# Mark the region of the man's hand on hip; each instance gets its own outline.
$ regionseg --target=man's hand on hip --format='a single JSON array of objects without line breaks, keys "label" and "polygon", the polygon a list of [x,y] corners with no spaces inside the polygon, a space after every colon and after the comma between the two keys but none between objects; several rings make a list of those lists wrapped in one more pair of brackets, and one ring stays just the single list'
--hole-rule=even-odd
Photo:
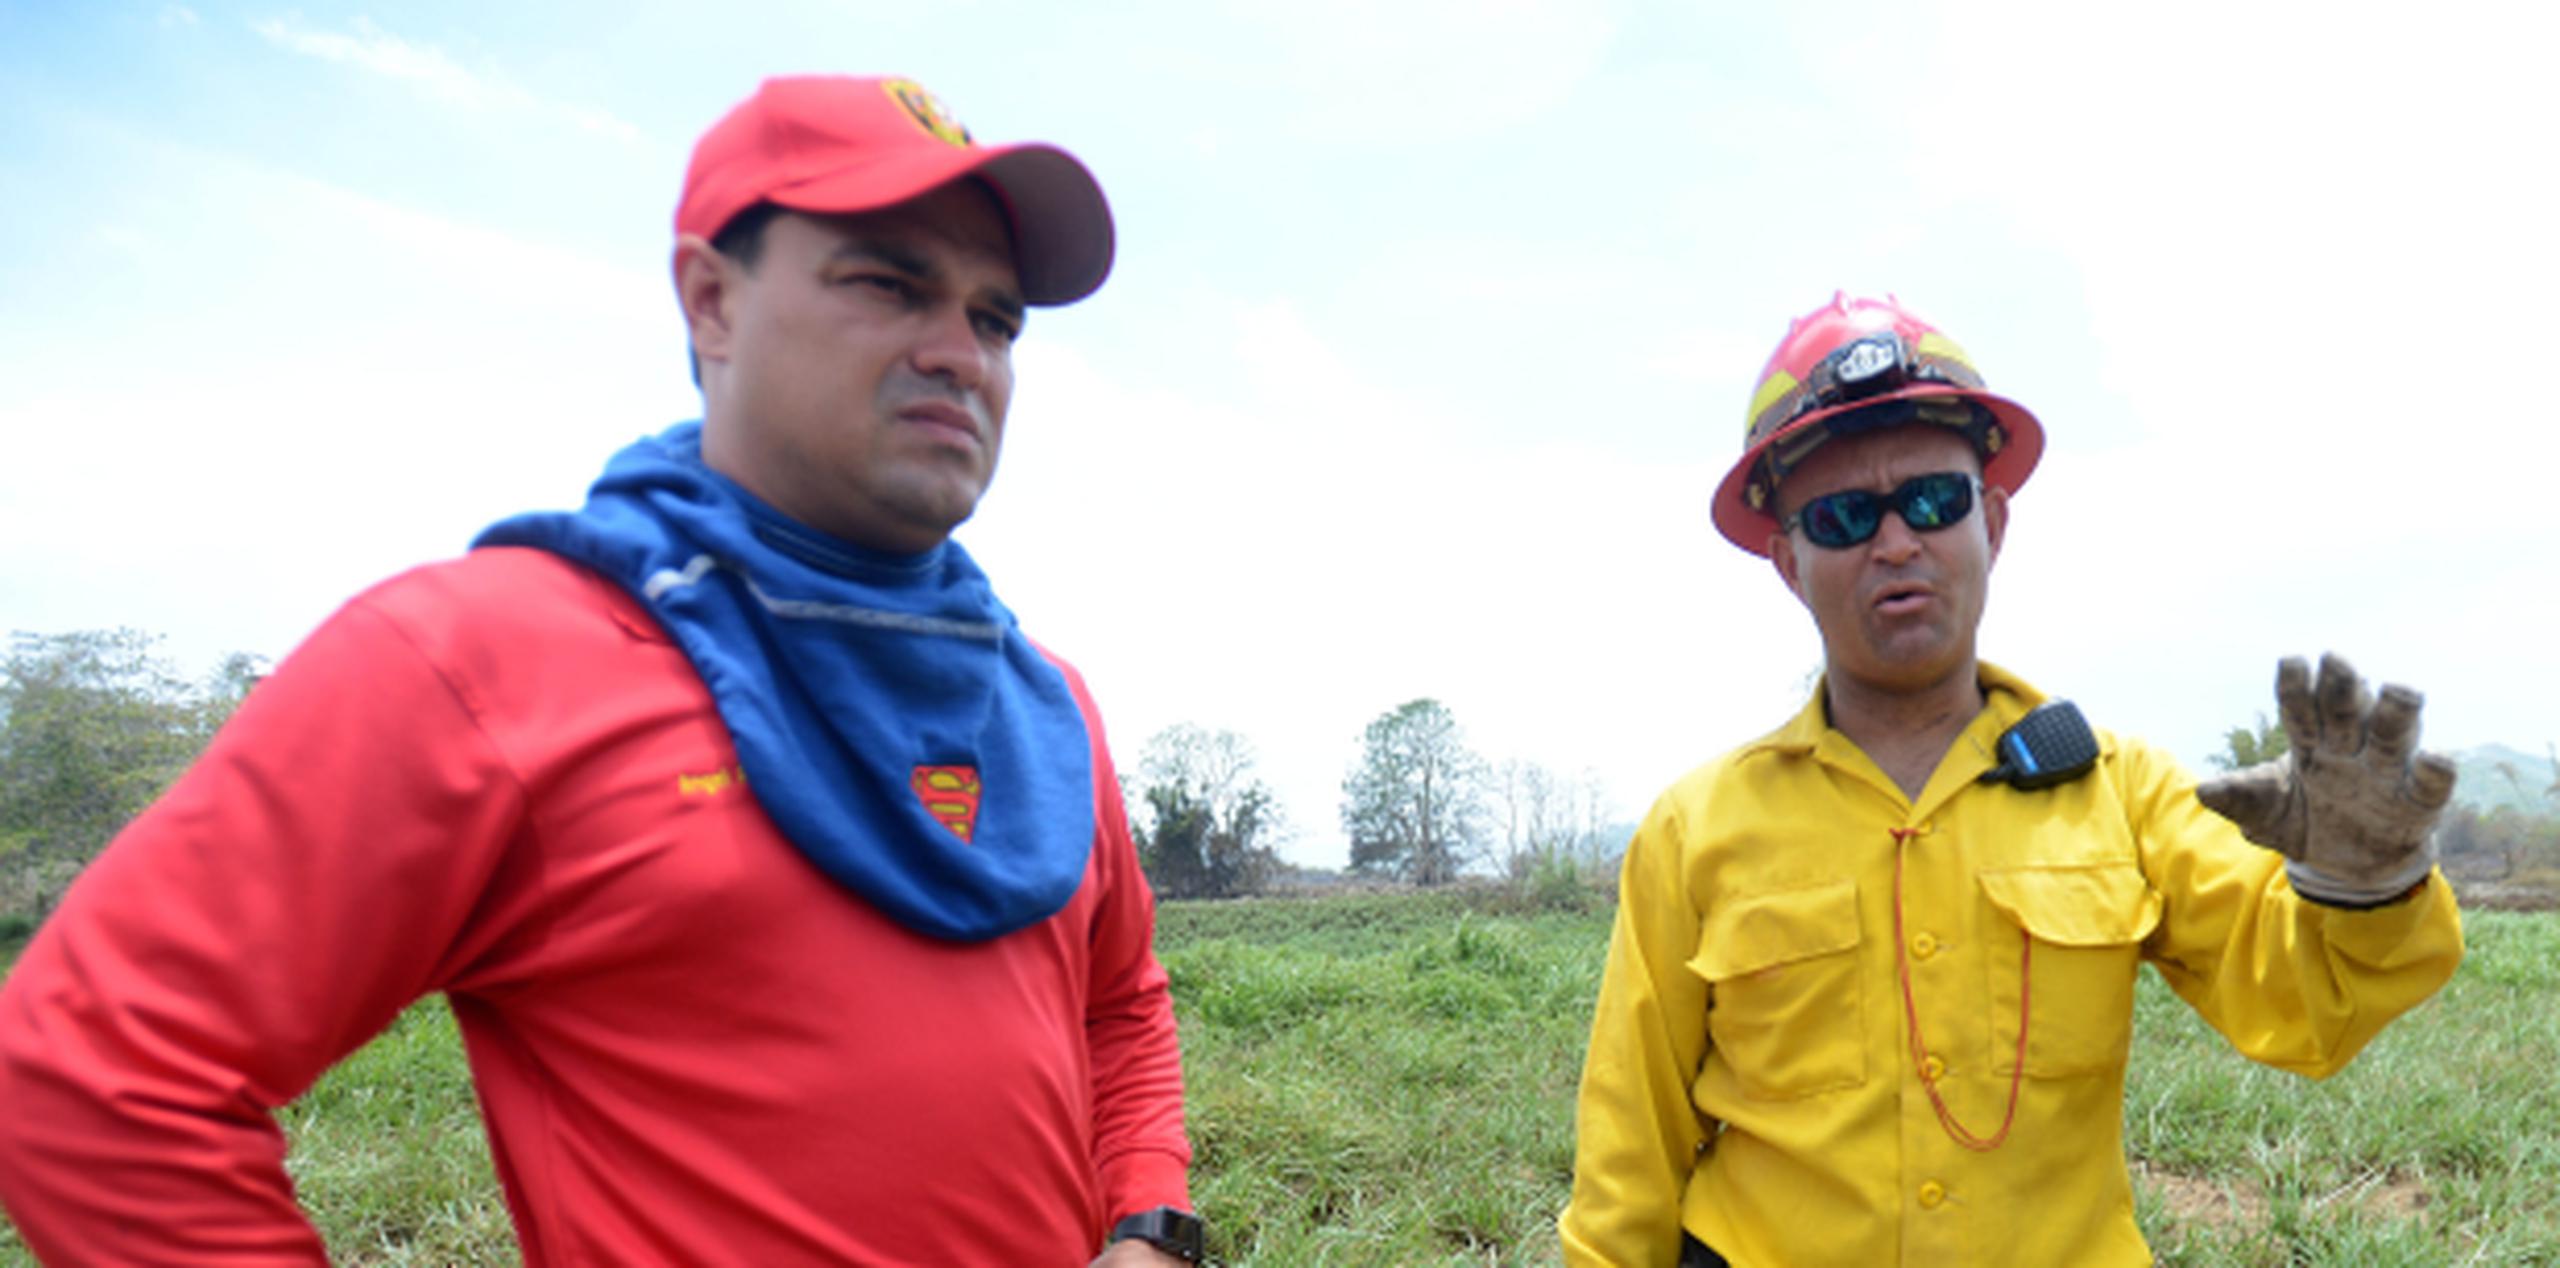
[{"label": "man's hand on hip", "polygon": [[2234,822],[2252,842],[2283,854],[2296,892],[2333,906],[2368,907],[2394,901],[2425,879],[2435,859],[2431,831],[2453,793],[2456,769],[2447,757],[2417,750],[2422,695],[2406,686],[2386,684],[2376,698],[2344,658],[2331,654],[2322,657],[2316,684],[2305,660],[2290,656],[2279,663],[2276,696],[2291,750],[2277,760],[2200,782],[2196,792],[2206,806]]}]

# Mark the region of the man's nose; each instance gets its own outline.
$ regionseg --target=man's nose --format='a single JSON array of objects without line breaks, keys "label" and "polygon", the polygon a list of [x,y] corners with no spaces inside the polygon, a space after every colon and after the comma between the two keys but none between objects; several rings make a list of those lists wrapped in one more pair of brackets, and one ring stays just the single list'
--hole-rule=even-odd
[{"label": "man's nose", "polygon": [[1921,549],[1920,534],[1907,523],[1899,512],[1888,509],[1884,515],[1871,546],[1871,555],[1883,562],[1896,564],[1907,562],[1918,555]]},{"label": "man's nose", "polygon": [[973,316],[962,303],[936,307],[925,319],[911,353],[911,362],[920,373],[943,379],[964,390],[975,391],[985,383],[991,353],[976,329]]}]

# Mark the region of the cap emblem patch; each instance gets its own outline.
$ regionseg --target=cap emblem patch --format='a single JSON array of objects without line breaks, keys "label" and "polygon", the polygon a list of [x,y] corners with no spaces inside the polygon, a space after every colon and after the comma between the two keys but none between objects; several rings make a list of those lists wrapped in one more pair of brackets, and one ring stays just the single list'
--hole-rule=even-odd
[{"label": "cap emblem patch", "polygon": [[912,79],[890,79],[883,82],[883,88],[904,110],[915,124],[931,136],[954,146],[967,146],[974,143],[970,133],[952,117],[937,98]]}]

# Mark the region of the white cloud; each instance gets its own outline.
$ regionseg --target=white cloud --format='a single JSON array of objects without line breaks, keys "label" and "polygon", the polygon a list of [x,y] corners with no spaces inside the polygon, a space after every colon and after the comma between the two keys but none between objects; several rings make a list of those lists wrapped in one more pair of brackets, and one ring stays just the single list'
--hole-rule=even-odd
[{"label": "white cloud", "polygon": [[1385,5],[1363,0],[1230,0],[1222,14],[1237,30],[1230,38],[1235,56],[1273,59],[1286,71],[1275,78],[1290,128],[1299,134],[1360,148],[1395,149],[1417,141],[1497,133],[1552,108],[1596,69],[1620,26],[1624,4],[1609,0],[1411,0]]},{"label": "white cloud", "polygon": [[[1769,354],[1769,341],[1722,327],[1697,326],[1677,331],[1658,341],[1657,350],[1644,360],[1642,369],[1665,380],[1695,384],[1748,382]],[[1740,420],[1745,412],[1737,403],[1731,414],[1736,423],[1733,435],[1741,434]]]},{"label": "white cloud", "polygon": [[94,225],[88,232],[89,238],[99,245],[131,259],[142,260],[149,258],[156,251],[156,245],[148,235],[128,226],[108,223]]},{"label": "white cloud", "polygon": [[2062,244],[2086,277],[2112,384],[2149,397],[2144,413],[2163,434],[2199,444],[2291,414],[2321,434],[2293,459],[2319,465],[2327,452],[2369,453],[2406,441],[2413,419],[2455,409],[2486,332],[2538,327],[2550,288],[2560,284],[2560,248],[2542,226],[2543,176],[2519,153],[2547,148],[2540,126],[2558,103],[2534,59],[2560,35],[2560,15],[2526,6],[2461,2],[2424,8],[2290,4],[2231,6],[2186,0],[2128,10],[1980,0],[1951,7],[1940,28],[1931,112],[1910,128],[1911,166],[1990,187],[2026,232]]},{"label": "white cloud", "polygon": [[[108,294],[135,287],[216,298],[202,310],[153,318],[128,310],[107,330],[64,317],[18,332],[0,378],[0,416],[11,420],[14,460],[0,466],[0,501],[13,525],[47,525],[47,532],[0,534],[8,624],[36,630],[130,625],[170,635],[174,653],[194,664],[233,648],[278,656],[347,596],[402,567],[458,553],[480,526],[526,507],[572,504],[613,447],[682,416],[680,336],[661,280],[492,230],[428,215],[315,180],[163,145],[148,150],[155,197],[92,235],[101,254],[149,256],[90,267],[86,281]],[[312,261],[362,261],[362,268],[315,268]]]},{"label": "white cloud", "polygon": [[414,42],[385,30],[364,17],[356,17],[347,33],[318,30],[278,17],[252,24],[255,32],[288,51],[411,83],[437,100],[470,109],[523,111],[547,115],[585,131],[634,143],[640,135],[634,126],[596,106],[543,99],[497,73],[474,71],[454,61],[437,45]]}]

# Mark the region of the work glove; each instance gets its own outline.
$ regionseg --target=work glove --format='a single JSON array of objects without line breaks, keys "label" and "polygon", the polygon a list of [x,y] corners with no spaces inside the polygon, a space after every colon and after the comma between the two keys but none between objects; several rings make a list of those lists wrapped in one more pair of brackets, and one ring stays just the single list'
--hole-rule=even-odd
[{"label": "work glove", "polygon": [[2304,659],[2289,656],[2279,663],[2276,694],[2291,751],[2275,760],[2201,782],[2196,793],[2206,806],[2234,822],[2250,841],[2285,855],[2292,885],[2304,898],[2351,909],[2377,906],[2398,899],[2425,878],[2436,860],[2431,832],[2453,792],[2457,772],[2448,758],[2417,750],[2422,694],[2402,685],[2386,684],[2376,699],[2345,659],[2329,653],[2321,661],[2316,686]]}]

